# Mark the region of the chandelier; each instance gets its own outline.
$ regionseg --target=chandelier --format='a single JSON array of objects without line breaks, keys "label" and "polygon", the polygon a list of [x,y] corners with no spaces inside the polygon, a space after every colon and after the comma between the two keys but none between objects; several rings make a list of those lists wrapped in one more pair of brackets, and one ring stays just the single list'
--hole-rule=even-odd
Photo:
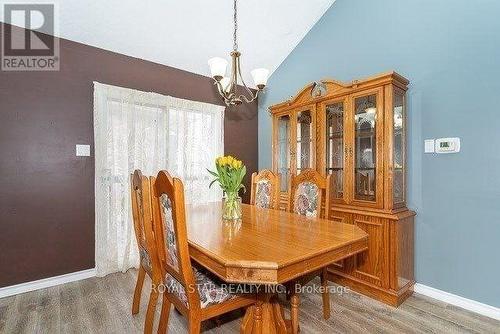
[{"label": "chandelier", "polygon": [[[230,55],[232,60],[230,77],[226,76],[226,71],[228,63],[224,58],[217,57],[211,58],[208,62],[211,74],[214,80],[214,84],[227,106],[232,105],[240,105],[243,101],[249,103],[257,99],[259,93],[263,90],[266,85],[269,74],[269,70],[262,68],[254,69],[251,73],[257,90],[254,92],[246,85],[241,74],[240,59],[241,54],[238,50],[237,37],[237,0],[234,0],[234,18],[233,49]],[[241,94],[238,86],[240,80],[244,90]]]}]

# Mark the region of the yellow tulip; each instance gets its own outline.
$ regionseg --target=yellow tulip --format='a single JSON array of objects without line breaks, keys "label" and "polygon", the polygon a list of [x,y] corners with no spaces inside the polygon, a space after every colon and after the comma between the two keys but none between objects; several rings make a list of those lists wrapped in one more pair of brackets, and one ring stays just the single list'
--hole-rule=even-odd
[{"label": "yellow tulip", "polygon": [[241,160],[239,160],[234,157],[230,155],[226,155],[228,156],[221,156],[217,158],[216,159],[216,164],[222,167],[226,166],[231,168],[236,169],[242,168],[243,164]]}]

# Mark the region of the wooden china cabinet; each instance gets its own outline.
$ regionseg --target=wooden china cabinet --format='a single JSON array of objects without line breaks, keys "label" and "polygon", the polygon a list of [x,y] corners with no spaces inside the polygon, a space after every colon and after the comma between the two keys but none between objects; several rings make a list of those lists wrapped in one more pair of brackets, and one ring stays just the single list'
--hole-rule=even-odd
[{"label": "wooden china cabinet", "polygon": [[328,270],[331,280],[389,304],[397,306],[412,294],[415,281],[413,270],[414,212],[406,208],[406,172],[405,168],[406,126],[406,92],[409,81],[395,72],[391,72],[361,80],[356,80],[348,84],[333,80],[327,80],[307,85],[294,97],[287,101],[270,107],[273,125],[272,141],[273,171],[280,174],[281,188],[280,208],[286,209],[291,174],[298,174],[302,169],[313,168],[325,175],[333,174],[332,209],[328,216],[330,220],[355,224],[369,234],[369,247],[367,251],[337,263]]}]

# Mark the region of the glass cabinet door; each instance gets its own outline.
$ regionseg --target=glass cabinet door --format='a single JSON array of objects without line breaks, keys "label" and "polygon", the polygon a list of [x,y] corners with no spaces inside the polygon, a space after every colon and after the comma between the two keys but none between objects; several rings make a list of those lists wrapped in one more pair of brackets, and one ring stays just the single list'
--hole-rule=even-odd
[{"label": "glass cabinet door", "polygon": [[326,162],[325,166],[327,175],[330,174],[332,175],[334,187],[331,194],[333,200],[344,200],[344,182],[345,178],[344,153],[344,147],[345,143],[344,134],[345,129],[344,124],[344,118],[345,114],[344,101],[339,101],[335,102],[327,103],[324,110],[326,114],[325,117],[326,130],[325,137],[326,141],[325,146],[325,154]]},{"label": "glass cabinet door", "polygon": [[405,133],[406,129],[405,128],[405,92],[399,89],[395,88],[393,94],[393,170],[393,202],[394,206],[405,203],[405,140],[406,142]]},{"label": "glass cabinet door", "polygon": [[288,191],[288,184],[290,176],[290,117],[289,115],[279,116],[277,123],[278,127],[277,140],[277,155],[276,159],[277,163],[277,171],[280,175],[280,183],[281,191],[284,192]]},{"label": "glass cabinet door", "polygon": [[383,167],[379,165],[379,156],[384,152],[378,152],[378,141],[382,139],[383,130],[378,123],[383,118],[378,116],[381,111],[381,106],[380,102],[381,92],[376,91],[368,95],[354,97],[353,101],[354,115],[354,143],[350,150],[354,149],[354,155],[350,152],[354,165],[354,201],[372,202],[378,204],[383,198],[377,198],[377,192],[382,186],[381,180],[377,180],[377,171]]},{"label": "glass cabinet door", "polygon": [[298,174],[304,169],[309,168],[314,168],[314,130],[315,132],[313,117],[311,110],[296,111],[296,113],[295,152],[295,173]]}]

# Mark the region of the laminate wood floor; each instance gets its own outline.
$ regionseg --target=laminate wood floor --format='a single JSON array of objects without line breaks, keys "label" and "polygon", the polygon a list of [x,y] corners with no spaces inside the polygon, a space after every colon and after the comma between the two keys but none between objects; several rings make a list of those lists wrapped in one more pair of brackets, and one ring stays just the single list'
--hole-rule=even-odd
[{"label": "laminate wood floor", "polygon": [[[0,333],[142,333],[147,301],[149,294],[146,280],[139,315],[131,316],[131,306],[137,271],[131,270],[126,273],[113,274],[103,278],[93,278],[5,298],[0,299]],[[321,294],[304,294],[301,299],[300,316],[301,333],[500,333],[500,322],[420,295],[414,295],[398,308],[393,308],[348,290],[347,294],[331,294],[332,315],[329,320],[322,319],[322,303]],[[214,321],[203,322],[203,333],[238,333],[242,311],[236,311],[221,318],[222,323],[218,328]],[[186,320],[172,309],[169,325],[169,333],[186,333]],[[156,328],[161,306],[158,303],[155,327]]]}]

